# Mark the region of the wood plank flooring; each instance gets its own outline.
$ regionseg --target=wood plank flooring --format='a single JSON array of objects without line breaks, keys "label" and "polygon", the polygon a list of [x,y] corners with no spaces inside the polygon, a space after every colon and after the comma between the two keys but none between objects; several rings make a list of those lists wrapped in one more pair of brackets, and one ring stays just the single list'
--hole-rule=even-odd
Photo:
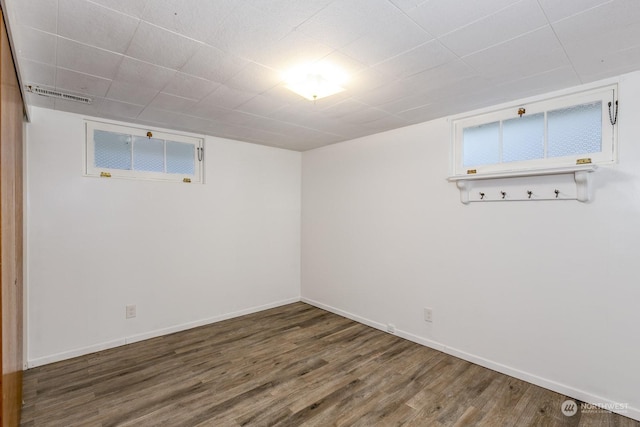
[{"label": "wood plank flooring", "polygon": [[368,327],[303,303],[290,305],[29,370],[24,374],[24,399],[22,426],[419,426],[640,426],[639,422],[611,413],[578,413],[571,417],[564,416],[559,408],[566,397],[561,395]]}]

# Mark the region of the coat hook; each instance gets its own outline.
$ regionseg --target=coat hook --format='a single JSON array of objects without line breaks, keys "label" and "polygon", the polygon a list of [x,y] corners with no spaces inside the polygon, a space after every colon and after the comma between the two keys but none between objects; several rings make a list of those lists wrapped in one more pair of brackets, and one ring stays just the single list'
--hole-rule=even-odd
[{"label": "coat hook", "polygon": [[500,193],[502,197],[502,199],[505,199],[506,195],[506,192],[502,191]]},{"label": "coat hook", "polygon": [[479,195],[480,195],[480,199],[483,200],[485,196],[485,193],[484,192],[480,192]]},{"label": "coat hook", "polygon": [[554,189],[555,197],[558,198],[560,191],[556,189],[555,191]]},{"label": "coat hook", "polygon": [[528,197],[530,200],[532,196],[532,191],[530,190],[527,191]]}]

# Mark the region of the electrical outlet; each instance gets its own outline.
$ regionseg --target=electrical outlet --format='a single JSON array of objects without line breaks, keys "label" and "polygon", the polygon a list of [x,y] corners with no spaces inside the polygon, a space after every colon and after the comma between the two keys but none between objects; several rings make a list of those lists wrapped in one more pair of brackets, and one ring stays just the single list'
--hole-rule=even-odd
[{"label": "electrical outlet", "polygon": [[433,322],[433,312],[432,308],[425,307],[424,310],[424,320],[427,322]]},{"label": "electrical outlet", "polygon": [[136,316],[136,305],[127,305],[126,308],[126,319],[135,318]]},{"label": "electrical outlet", "polygon": [[390,323],[388,324],[387,325],[387,331],[390,333],[395,334],[396,330],[395,325]]}]

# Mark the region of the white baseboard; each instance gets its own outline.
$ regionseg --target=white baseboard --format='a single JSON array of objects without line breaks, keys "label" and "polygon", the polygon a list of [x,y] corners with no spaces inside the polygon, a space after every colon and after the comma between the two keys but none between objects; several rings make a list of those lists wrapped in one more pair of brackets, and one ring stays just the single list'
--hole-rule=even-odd
[{"label": "white baseboard", "polygon": [[[519,379],[590,404],[606,408],[612,412],[640,421],[640,409],[631,407],[616,410],[616,404],[620,404],[609,399],[548,379],[493,361],[447,346],[442,343],[424,338],[401,330],[396,329],[394,335],[431,348],[487,368]],[[377,329],[387,332],[386,325],[322,303],[302,296],[301,301],[314,306]]]},{"label": "white baseboard", "polygon": [[32,368],[88,354],[157,337],[198,327],[245,315],[254,313],[300,301],[300,297],[295,297],[289,299],[252,307],[192,322],[185,323],[166,328],[155,330],[140,334],[124,337],[114,340],[100,343],[34,359],[28,360],[27,367]]}]

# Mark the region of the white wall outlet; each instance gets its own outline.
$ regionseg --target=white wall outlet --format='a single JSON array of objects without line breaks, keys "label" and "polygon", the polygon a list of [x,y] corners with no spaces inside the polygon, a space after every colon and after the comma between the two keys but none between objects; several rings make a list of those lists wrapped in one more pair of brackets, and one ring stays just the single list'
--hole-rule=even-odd
[{"label": "white wall outlet", "polygon": [[396,330],[395,325],[390,323],[388,324],[387,325],[387,332],[394,334],[395,334]]},{"label": "white wall outlet", "polygon": [[136,305],[127,305],[126,308],[126,319],[135,318],[136,316]]},{"label": "white wall outlet", "polygon": [[425,307],[424,310],[424,320],[427,322],[433,322],[433,312],[432,308]]}]

